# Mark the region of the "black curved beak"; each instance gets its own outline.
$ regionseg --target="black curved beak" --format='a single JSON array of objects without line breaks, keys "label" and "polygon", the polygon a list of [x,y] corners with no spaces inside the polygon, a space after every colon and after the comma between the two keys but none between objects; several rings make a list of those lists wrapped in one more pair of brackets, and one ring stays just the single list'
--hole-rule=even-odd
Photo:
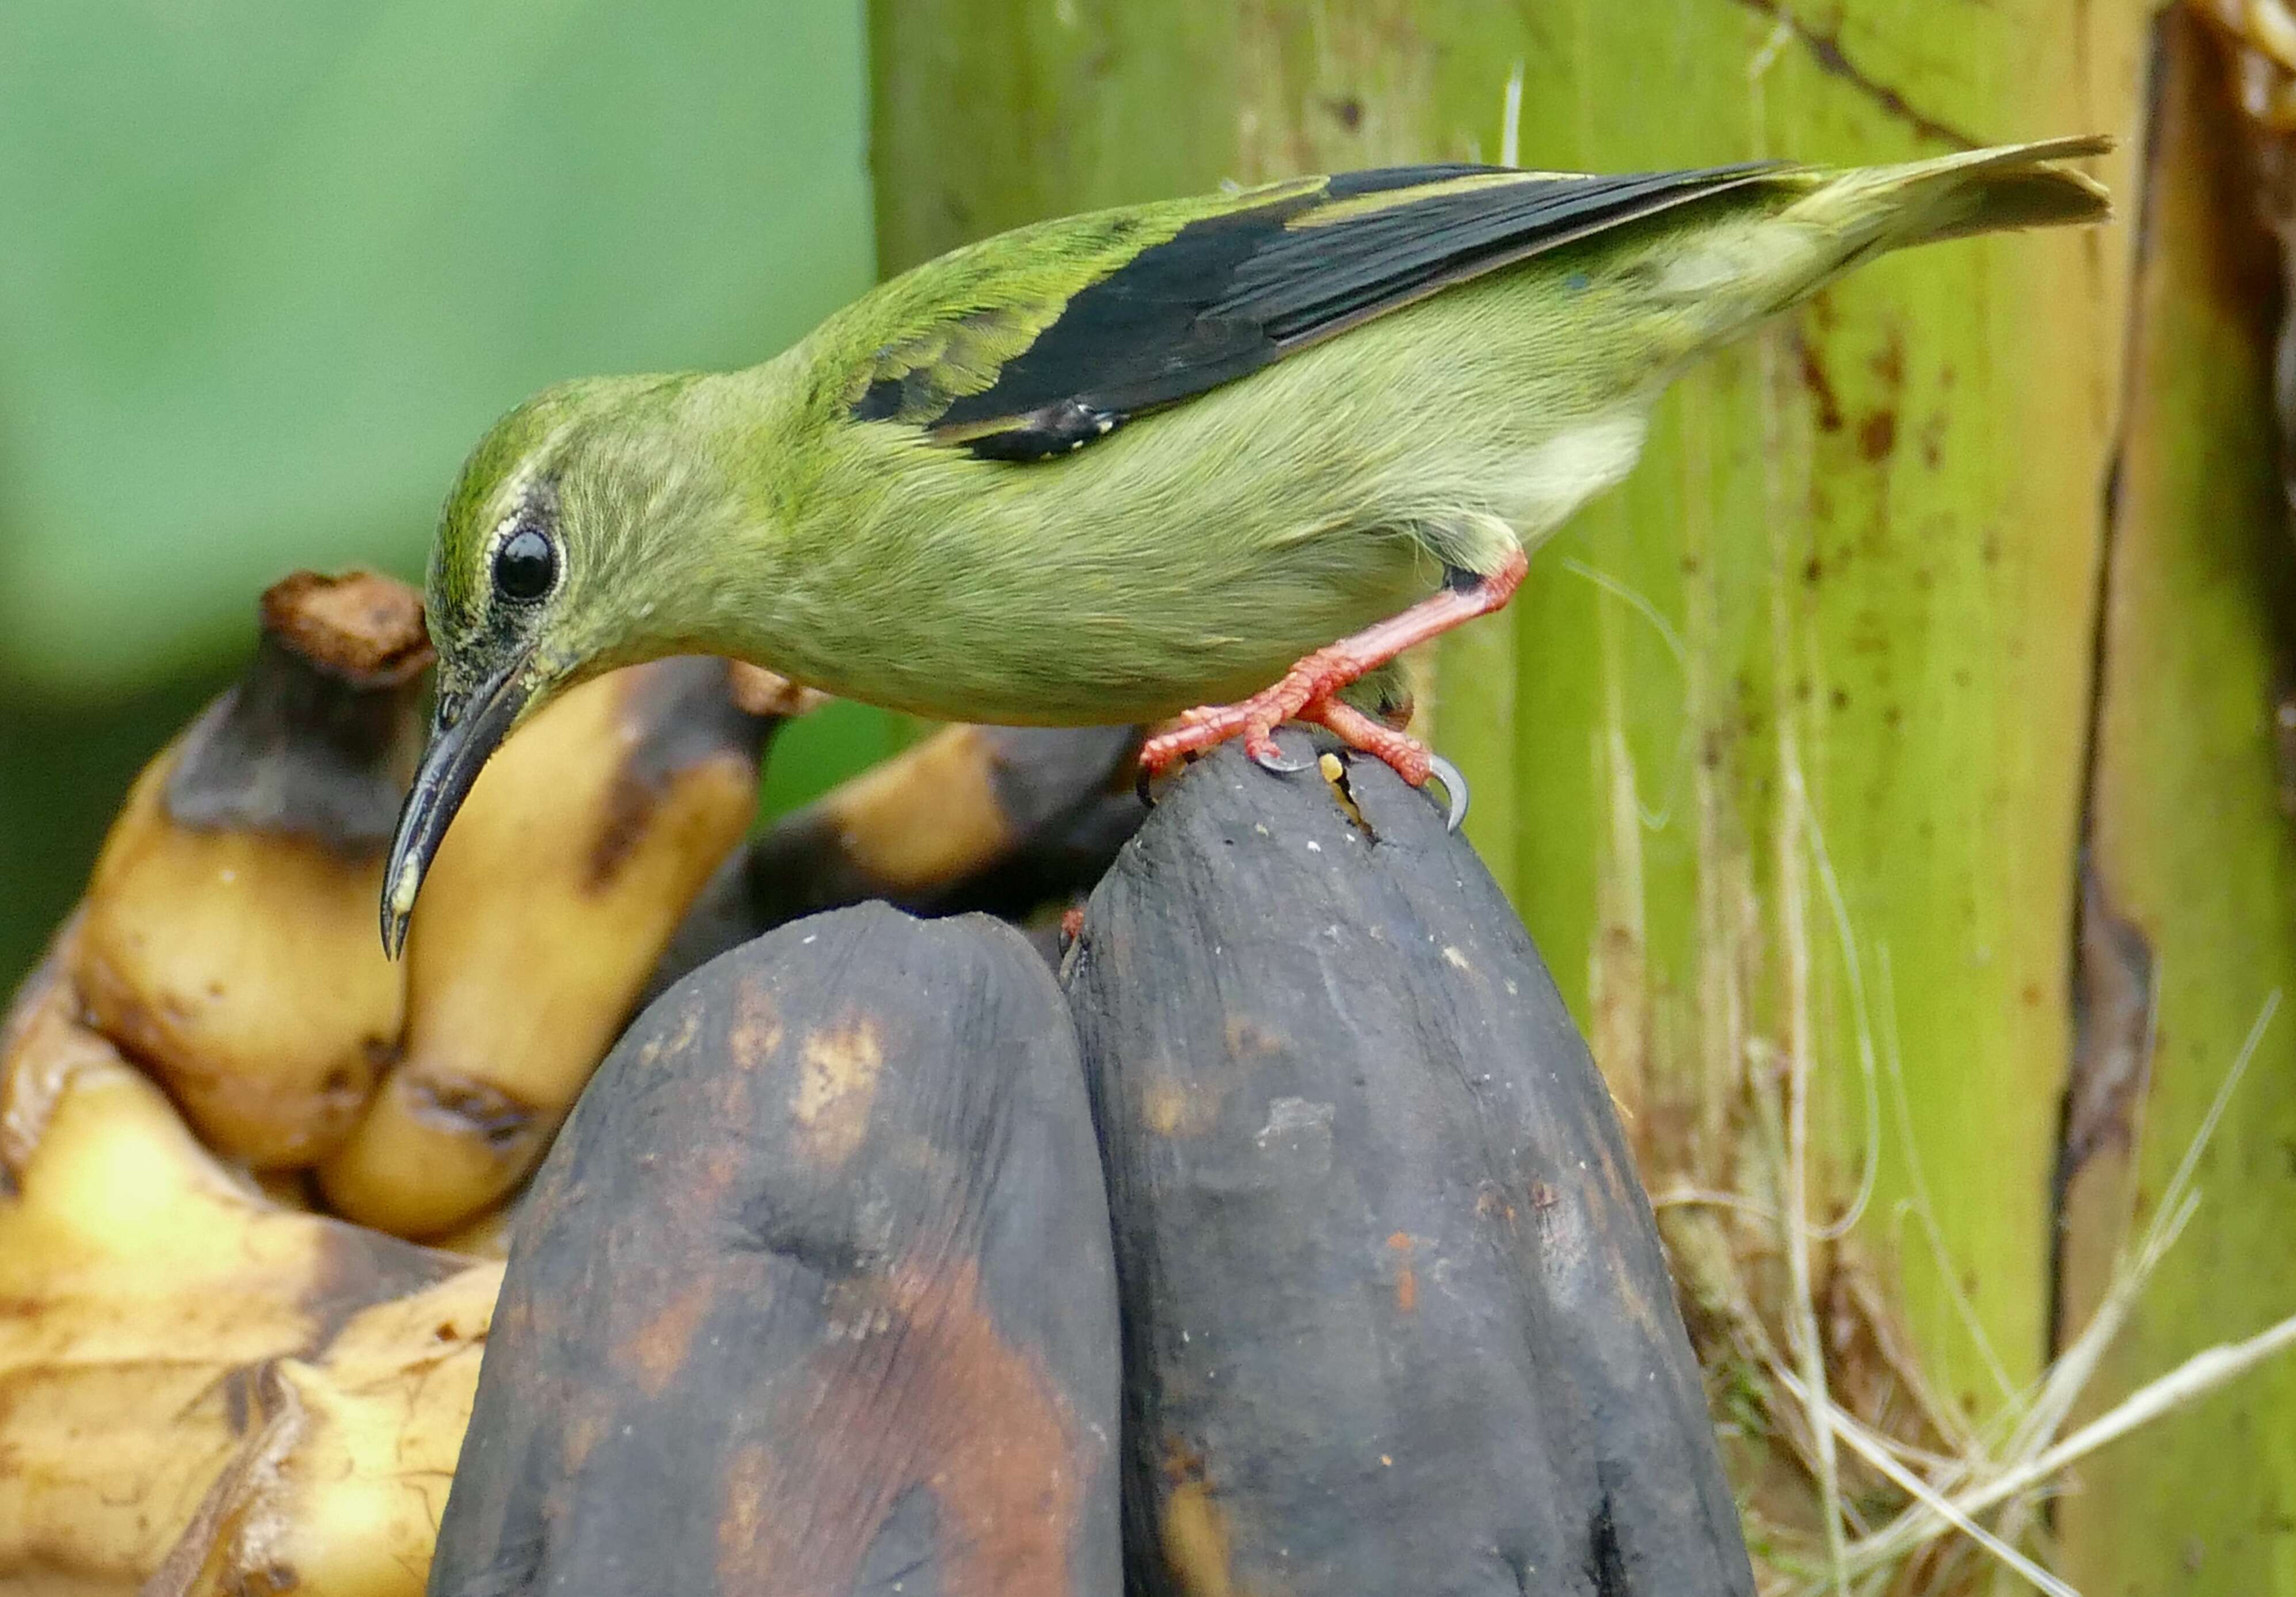
[{"label": "black curved beak", "polygon": [[398,820],[388,859],[381,914],[382,941],[388,956],[396,959],[404,948],[409,919],[422,881],[448,827],[480,773],[518,718],[530,693],[520,679],[527,661],[522,657],[484,683],[461,705],[442,695],[433,727]]}]

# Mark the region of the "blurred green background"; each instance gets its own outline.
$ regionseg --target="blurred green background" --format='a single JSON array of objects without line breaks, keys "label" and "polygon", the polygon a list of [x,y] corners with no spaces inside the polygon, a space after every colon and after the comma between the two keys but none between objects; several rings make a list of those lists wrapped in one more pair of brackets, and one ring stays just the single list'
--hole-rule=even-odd
[{"label": "blurred green background", "polygon": [[[873,279],[864,8],[849,0],[730,6],[709,0],[376,0],[357,8],[281,0],[13,0],[0,8],[0,984],[12,985],[76,896],[106,824],[135,770],[231,674],[251,643],[255,595],[288,569],[368,564],[417,578],[440,499],[462,455],[492,419],[533,389],[576,373],[746,364],[772,354]],[[782,740],[767,789],[769,808],[796,802],[897,741],[898,729],[878,713],[840,705]]]}]

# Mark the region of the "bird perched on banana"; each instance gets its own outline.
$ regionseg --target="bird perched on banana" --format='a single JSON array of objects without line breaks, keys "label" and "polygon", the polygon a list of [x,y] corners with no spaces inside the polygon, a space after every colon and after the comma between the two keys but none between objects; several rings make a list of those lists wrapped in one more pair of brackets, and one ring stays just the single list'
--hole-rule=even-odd
[{"label": "bird perched on banana", "polygon": [[440,665],[434,733],[397,830],[381,917],[395,953],[429,861],[481,764],[537,707],[585,676],[651,657],[701,651],[739,658],[829,692],[942,718],[1028,725],[1181,721],[1143,749],[1152,770],[1235,736],[1265,761],[1282,721],[1316,721],[1423,782],[1429,751],[1361,708],[1361,687],[1406,647],[1508,602],[1538,542],[1636,463],[1654,398],[1687,364],[1885,250],[1990,231],[2100,220],[2107,196],[2066,162],[2103,152],[2107,140],[2082,136],[1857,170],[1768,163],[1611,177],[1438,165],[1318,176],[1039,223],[954,251],[877,287],[775,360],[743,371],[578,380],[546,390],[507,415],[479,444],[448,498],[429,572],[429,619]]}]

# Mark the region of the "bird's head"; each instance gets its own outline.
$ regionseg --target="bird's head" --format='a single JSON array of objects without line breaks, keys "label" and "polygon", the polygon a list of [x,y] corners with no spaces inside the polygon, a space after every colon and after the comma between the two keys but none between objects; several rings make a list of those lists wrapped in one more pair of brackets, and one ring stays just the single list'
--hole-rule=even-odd
[{"label": "bird's head", "polygon": [[669,588],[679,561],[660,560],[711,493],[701,452],[680,446],[680,411],[691,378],[586,379],[545,390],[498,422],[468,457],[446,504],[428,568],[425,618],[439,659],[434,723],[390,850],[381,920],[386,950],[398,954],[419,888],[452,819],[488,758],[513,730],[566,687],[612,667],[679,651]]}]

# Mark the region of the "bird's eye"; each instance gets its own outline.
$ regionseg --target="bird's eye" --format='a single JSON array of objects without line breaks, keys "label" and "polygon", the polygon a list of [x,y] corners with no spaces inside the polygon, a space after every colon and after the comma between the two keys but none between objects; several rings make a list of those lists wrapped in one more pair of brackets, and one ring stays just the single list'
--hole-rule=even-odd
[{"label": "bird's eye", "polygon": [[497,594],[512,602],[531,602],[547,594],[555,578],[558,558],[555,544],[548,535],[530,526],[515,528],[500,544],[494,561],[493,579]]}]

